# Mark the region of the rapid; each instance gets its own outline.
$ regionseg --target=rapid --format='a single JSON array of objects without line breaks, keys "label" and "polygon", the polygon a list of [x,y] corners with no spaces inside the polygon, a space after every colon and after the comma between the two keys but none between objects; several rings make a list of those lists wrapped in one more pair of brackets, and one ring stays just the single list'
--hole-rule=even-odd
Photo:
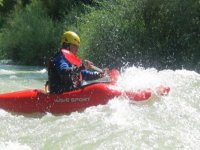
[{"label": "rapid", "polygon": [[[12,149],[25,150],[61,150],[80,150],[84,149],[91,150],[111,150],[118,149],[122,150],[143,149],[153,150],[158,149],[174,150],[178,149],[195,150],[200,147],[200,74],[193,71],[185,70],[165,70],[159,71],[154,68],[140,68],[134,66],[121,69],[121,74],[116,87],[122,90],[133,90],[145,88],[151,88],[154,92],[158,85],[162,84],[170,86],[171,90],[169,96],[159,97],[155,91],[150,101],[143,103],[132,103],[125,97],[119,97],[109,101],[108,104],[88,108],[81,112],[74,112],[70,114],[62,115],[54,115],[49,113],[45,114],[34,114],[28,115],[11,113],[0,109],[0,150],[8,150]],[[37,67],[9,65],[0,62],[0,93],[33,88],[44,88],[44,84],[47,79],[47,73],[45,68]]]}]

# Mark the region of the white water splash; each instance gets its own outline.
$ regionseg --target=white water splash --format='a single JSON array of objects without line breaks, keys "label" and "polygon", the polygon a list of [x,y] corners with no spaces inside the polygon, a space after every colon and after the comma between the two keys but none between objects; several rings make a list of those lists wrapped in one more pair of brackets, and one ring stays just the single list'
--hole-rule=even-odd
[{"label": "white water splash", "polygon": [[4,69],[0,69],[0,75],[6,75],[15,74],[15,72],[13,71],[8,70]]},{"label": "white water splash", "polygon": [[25,145],[20,145],[22,144],[15,142],[10,142],[12,141],[8,142],[2,143],[0,141],[0,149],[3,150],[31,150],[31,148],[29,146]]},{"label": "white water splash", "polygon": [[35,72],[43,74],[47,73],[47,70],[46,69],[43,69]]},{"label": "white water splash", "polygon": [[133,66],[134,67],[128,68],[125,70],[126,71],[122,73],[117,83],[118,87],[121,87],[121,89],[130,90],[144,89],[149,88],[153,88],[153,89],[159,86],[160,85],[168,85],[168,79],[167,75],[170,71],[167,70],[158,72],[157,70],[153,68],[147,69],[141,68],[137,68]]}]

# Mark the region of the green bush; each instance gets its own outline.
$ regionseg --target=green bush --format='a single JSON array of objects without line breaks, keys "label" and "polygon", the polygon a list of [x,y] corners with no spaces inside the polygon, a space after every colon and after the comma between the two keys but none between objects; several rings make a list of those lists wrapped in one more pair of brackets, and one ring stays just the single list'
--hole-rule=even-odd
[{"label": "green bush", "polygon": [[144,24],[138,16],[137,17],[138,13],[135,7],[141,3],[134,1],[126,0],[122,1],[118,0],[113,0],[111,1],[102,3],[102,9],[93,11],[89,14],[85,16],[80,20],[80,24],[81,36],[83,45],[81,47],[81,54],[85,54],[83,56],[88,58],[95,62],[99,65],[121,66],[128,62],[134,62],[139,63],[140,58],[144,58],[143,52],[141,46],[140,40],[146,40],[143,35],[144,34]]},{"label": "green bush", "polygon": [[44,63],[46,58],[50,56],[53,52],[57,48],[60,41],[60,35],[62,31],[62,27],[59,23],[54,23],[42,7],[42,5],[39,1],[35,1],[25,8],[14,14],[10,18],[6,27],[2,32],[1,49],[6,52],[7,56],[15,61],[19,61],[23,64],[32,65],[40,65]]},{"label": "green bush", "polygon": [[199,21],[200,3],[196,0],[183,0],[185,1],[177,0],[173,1],[161,0],[114,0],[110,1],[103,1],[101,10],[95,10],[81,18],[78,23],[81,34],[82,40],[81,54],[85,57],[89,57],[90,59],[99,63],[100,64],[104,63],[107,65],[111,64],[118,65],[128,62],[132,64],[141,64],[146,67],[150,67],[153,66],[159,68],[180,68],[184,66],[187,68],[194,68],[199,60],[199,49],[200,45],[198,41],[200,41],[199,37],[200,29]]},{"label": "green bush", "polygon": [[[43,1],[37,0],[33,0],[30,4],[23,7],[19,4],[11,5],[18,9],[12,10],[11,16],[7,19],[7,23],[3,29],[2,27],[2,37],[0,40],[0,53],[3,58],[9,58],[13,60],[22,64],[31,65],[42,65],[46,62],[49,57],[53,55],[60,45],[60,38],[62,34],[65,30],[75,29],[72,24],[76,24],[77,15],[79,15],[85,12],[86,4],[96,6],[96,2],[92,0],[86,1],[85,0],[75,1],[61,0],[63,1],[51,1],[47,0]],[[24,0],[21,2],[29,2],[29,0]],[[70,10],[73,8],[73,11]],[[67,15],[67,17],[63,16]]]},{"label": "green bush", "polygon": [[[200,10],[200,4],[198,0],[176,0],[172,1],[164,0],[100,0],[87,0],[70,1],[66,0],[61,1],[51,0],[46,0],[42,1],[38,0],[34,0],[29,4],[25,8],[15,12],[8,20],[8,24],[5,28],[1,29],[0,46],[0,53],[4,52],[9,57],[15,60],[19,60],[23,63],[32,65],[43,64],[44,59],[48,57],[54,53],[60,42],[60,36],[64,30],[72,30],[81,35],[81,45],[79,55],[85,59],[90,59],[101,67],[108,66],[122,66],[127,63],[148,67],[167,68],[181,68],[182,66],[188,68],[200,68],[200,43],[200,20],[199,16]],[[55,5],[56,1],[59,4]],[[23,1],[28,2],[28,0]]]},{"label": "green bush", "polygon": [[81,9],[79,6],[83,4],[92,5],[96,5],[97,1],[96,3],[95,0],[74,0],[76,1],[70,0],[42,0],[43,5],[47,10],[48,15],[52,17],[55,20],[62,20],[65,15],[67,15],[73,11],[78,7]]}]

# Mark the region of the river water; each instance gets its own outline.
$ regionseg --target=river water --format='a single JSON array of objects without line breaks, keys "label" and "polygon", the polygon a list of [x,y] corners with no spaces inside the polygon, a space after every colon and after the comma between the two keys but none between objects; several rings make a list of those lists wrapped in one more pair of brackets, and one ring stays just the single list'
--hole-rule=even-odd
[{"label": "river water", "polygon": [[[69,115],[62,115],[56,116],[49,113],[43,114],[26,115],[10,113],[0,109],[0,150],[8,150],[12,149],[25,150],[69,150],[94,150],[132,150],[136,149],[161,150],[174,150],[178,149],[195,150],[199,149],[200,145],[200,74],[193,71],[183,70],[168,70],[158,71],[153,68],[146,69],[142,68],[138,68],[133,66],[123,70],[117,83],[117,87],[123,90],[132,90],[144,88],[150,88],[154,91],[157,86],[161,84],[167,85],[171,87],[171,91],[168,96],[160,97],[154,93],[152,98],[147,102],[134,104],[124,97],[115,98],[106,104],[88,108],[81,112],[74,112]],[[45,82],[47,78],[46,68],[9,65],[0,64],[0,93],[33,88],[43,88]]]}]

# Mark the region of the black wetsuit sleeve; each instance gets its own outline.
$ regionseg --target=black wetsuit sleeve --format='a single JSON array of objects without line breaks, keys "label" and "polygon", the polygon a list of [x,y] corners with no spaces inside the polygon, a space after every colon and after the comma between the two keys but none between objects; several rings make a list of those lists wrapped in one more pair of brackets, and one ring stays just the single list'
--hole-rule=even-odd
[{"label": "black wetsuit sleeve", "polygon": [[75,66],[65,69],[60,70],[60,73],[63,75],[76,74],[77,74],[81,72],[81,70],[85,69],[85,67],[83,65],[79,67],[75,67]]}]

